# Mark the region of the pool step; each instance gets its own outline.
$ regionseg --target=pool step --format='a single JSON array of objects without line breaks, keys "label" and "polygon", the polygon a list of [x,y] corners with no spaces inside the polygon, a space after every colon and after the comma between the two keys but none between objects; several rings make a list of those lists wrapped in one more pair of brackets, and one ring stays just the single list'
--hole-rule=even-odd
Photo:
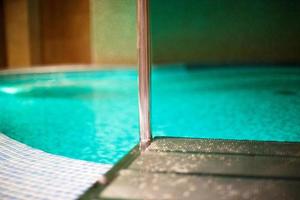
[{"label": "pool step", "polygon": [[217,176],[205,176],[187,175],[171,174],[147,173],[123,170],[120,175],[113,183],[113,184],[106,188],[101,195],[104,199],[185,199],[193,199],[197,200],[202,199],[208,200],[221,199],[270,199],[274,200],[291,199],[298,199],[299,195],[300,181],[295,182],[290,180],[253,179],[237,178]]},{"label": "pool step", "polygon": [[131,161],[114,172],[115,176],[111,183],[106,186],[99,183],[95,185],[81,199],[226,199],[300,199],[300,143],[268,142],[221,140],[199,139],[165,138],[156,138],[149,147],[146,152],[141,153],[137,152]]},{"label": "pool step", "polygon": [[289,156],[300,157],[300,143],[292,142],[268,142],[245,140],[231,140],[209,139],[201,139],[181,138],[157,137],[152,143],[149,148],[150,151],[169,152],[179,152],[183,153],[187,152],[192,153],[214,153],[237,154],[258,155],[281,156]]},{"label": "pool step", "polygon": [[296,158],[258,156],[230,155],[210,154],[180,153],[174,153],[170,152],[166,153],[148,152],[137,158],[129,167],[129,169],[137,171],[142,170],[151,173],[166,173],[189,174],[218,175],[234,176],[261,177],[288,178],[300,179],[300,159]]}]

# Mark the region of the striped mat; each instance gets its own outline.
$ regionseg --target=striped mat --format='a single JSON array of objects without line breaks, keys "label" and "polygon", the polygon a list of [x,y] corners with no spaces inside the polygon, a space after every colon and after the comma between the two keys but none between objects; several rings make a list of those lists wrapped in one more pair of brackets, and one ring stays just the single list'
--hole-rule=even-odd
[{"label": "striped mat", "polygon": [[30,147],[24,144],[18,142],[0,133],[0,199],[3,200],[26,200],[49,200],[69,200],[78,198],[82,194],[106,172],[111,168],[111,165],[100,164],[86,161],[72,159],[51,154]]}]

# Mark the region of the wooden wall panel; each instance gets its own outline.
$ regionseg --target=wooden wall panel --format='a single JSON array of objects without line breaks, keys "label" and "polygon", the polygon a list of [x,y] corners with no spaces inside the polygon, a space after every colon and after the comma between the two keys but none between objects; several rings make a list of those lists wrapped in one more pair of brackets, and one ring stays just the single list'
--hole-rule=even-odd
[{"label": "wooden wall panel", "polygon": [[4,12],[5,34],[6,46],[7,64],[9,68],[31,66],[30,53],[30,45],[28,19],[29,21],[28,14],[28,0],[4,0]]},{"label": "wooden wall panel", "polygon": [[3,0],[0,0],[0,69],[6,67],[6,53],[5,42],[4,25],[4,15]]},{"label": "wooden wall panel", "polygon": [[41,44],[42,64],[66,64],[70,63],[83,64],[90,63],[90,25],[89,0],[44,0],[40,2],[41,4]]},{"label": "wooden wall panel", "polygon": [[3,7],[3,18],[1,16],[3,33],[2,38],[3,42],[1,42],[2,46],[0,51],[4,51],[4,55],[6,64],[8,68],[27,67],[40,64],[39,43],[40,40],[39,37],[40,32],[39,27],[39,0],[1,0]]},{"label": "wooden wall panel", "polygon": [[41,36],[40,27],[40,22],[41,24],[40,15],[40,0],[29,0],[28,5],[29,24],[29,29],[30,35],[29,33],[30,47],[31,48],[30,50],[31,54],[30,57],[32,65],[40,65],[42,64],[41,59],[41,39],[40,34]]}]

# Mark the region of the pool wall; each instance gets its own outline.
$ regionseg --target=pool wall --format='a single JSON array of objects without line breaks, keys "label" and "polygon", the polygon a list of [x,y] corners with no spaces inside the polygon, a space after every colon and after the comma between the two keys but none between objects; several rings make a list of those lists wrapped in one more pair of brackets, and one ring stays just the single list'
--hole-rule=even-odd
[{"label": "pool wall", "polygon": [[[153,59],[154,63],[240,63],[300,63],[300,57],[298,53],[300,48],[300,26],[298,22],[300,15],[300,1],[270,0],[243,0],[238,1],[228,0],[211,1],[207,0],[172,0],[171,4],[167,1],[151,0],[151,15]],[[0,48],[0,58],[4,63],[0,61],[0,67],[17,68],[23,66],[58,64],[109,64],[136,65],[136,0],[129,0],[115,1],[109,0],[71,1],[45,0],[43,1],[5,1],[0,4],[0,14],[6,15],[0,21],[0,41],[6,47]]]},{"label": "pool wall", "polygon": [[[172,0],[171,5],[169,1],[151,0],[152,51],[154,63],[222,63],[249,63],[266,62],[270,63],[283,62],[300,62],[299,50],[300,46],[300,26],[298,22],[300,17],[300,1],[270,0],[243,0],[237,1],[231,0],[227,1],[221,0],[217,1],[203,0]],[[112,1],[108,0],[93,0],[91,9],[92,23],[92,39],[94,56],[94,62],[101,63],[136,63],[136,34],[135,21],[136,13],[135,0]]]}]

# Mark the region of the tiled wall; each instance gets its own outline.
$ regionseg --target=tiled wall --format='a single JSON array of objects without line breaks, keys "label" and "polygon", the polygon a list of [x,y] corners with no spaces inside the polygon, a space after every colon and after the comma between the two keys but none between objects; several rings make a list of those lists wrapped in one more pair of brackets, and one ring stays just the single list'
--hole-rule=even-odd
[{"label": "tiled wall", "polygon": [[168,1],[152,0],[151,15],[152,22],[153,50],[154,62],[185,62],[208,63],[255,63],[300,62],[300,1],[272,0],[184,0],[172,0],[172,4]]},{"label": "tiled wall", "polygon": [[136,64],[136,0],[91,0],[92,32],[92,59],[94,63],[107,64]]},{"label": "tiled wall", "polygon": [[[300,1],[272,0],[219,0],[215,1],[209,0],[151,0],[152,47],[153,59],[155,63],[258,63],[300,63]],[[93,29],[92,33],[93,59],[95,63],[135,63],[136,59],[135,32],[136,0],[92,0],[92,21]]]}]

